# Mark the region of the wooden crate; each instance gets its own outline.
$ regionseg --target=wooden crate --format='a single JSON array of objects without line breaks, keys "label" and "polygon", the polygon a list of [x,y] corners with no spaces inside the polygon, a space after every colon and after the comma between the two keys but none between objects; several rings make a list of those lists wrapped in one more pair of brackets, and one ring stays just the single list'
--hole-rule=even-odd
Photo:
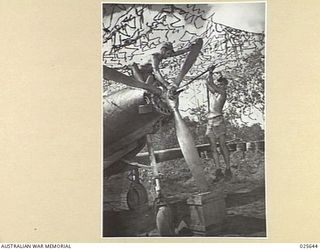
[{"label": "wooden crate", "polygon": [[191,196],[187,201],[190,211],[190,223],[189,228],[196,234],[205,234],[209,228],[211,233],[214,228],[216,232],[217,231],[221,230],[222,224],[225,219],[226,213],[225,195],[209,192],[205,192],[207,193],[202,193]]}]

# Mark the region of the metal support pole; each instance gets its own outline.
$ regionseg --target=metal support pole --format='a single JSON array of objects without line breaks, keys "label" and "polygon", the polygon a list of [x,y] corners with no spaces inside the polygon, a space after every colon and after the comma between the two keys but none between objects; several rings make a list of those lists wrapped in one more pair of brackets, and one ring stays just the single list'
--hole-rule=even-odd
[{"label": "metal support pole", "polygon": [[210,111],[210,93],[208,88],[206,85],[207,95],[207,100],[208,110],[208,114]]},{"label": "metal support pole", "polygon": [[155,155],[151,140],[151,136],[149,133],[147,136],[147,145],[151,167],[152,167],[155,179],[155,183],[156,197],[155,201],[156,215],[156,223],[160,236],[173,236],[174,234],[173,214],[170,208],[165,201],[164,198],[161,193],[160,179],[158,166],[160,165],[158,164],[157,164]]},{"label": "metal support pole", "polygon": [[153,172],[155,180],[155,189],[157,197],[159,197],[161,192],[160,182],[160,178],[159,174],[158,165],[156,162],[155,154],[154,153],[154,149],[152,145],[151,136],[149,133],[147,136],[147,145],[149,156],[150,161],[150,165],[153,170]]}]

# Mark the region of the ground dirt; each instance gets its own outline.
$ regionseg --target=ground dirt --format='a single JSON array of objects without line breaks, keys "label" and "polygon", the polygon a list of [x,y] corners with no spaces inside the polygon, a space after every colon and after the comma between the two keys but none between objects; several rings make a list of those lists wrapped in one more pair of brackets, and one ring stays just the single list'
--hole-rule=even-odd
[{"label": "ground dirt", "polygon": [[[235,152],[231,154],[231,162],[233,175],[231,180],[226,180],[222,179],[217,181],[215,177],[216,170],[212,159],[203,159],[203,163],[209,184],[210,182],[210,191],[219,194],[225,195],[226,209],[226,218],[222,226],[219,230],[208,231],[206,236],[241,237],[266,237],[265,197],[265,179],[264,156],[262,152],[249,152]],[[154,192],[152,174],[150,170],[141,171],[142,182],[148,191],[149,201],[149,205],[133,211],[124,210],[120,211],[104,211],[104,236],[159,236],[155,224],[155,213],[153,208]],[[183,159],[161,163],[160,169],[163,176],[161,182],[164,195],[166,196],[174,215],[176,231],[176,236],[197,236],[186,227],[181,226],[181,221],[188,221],[188,207],[185,200],[191,195],[199,192],[194,182],[190,172]],[[225,167],[221,156],[221,165],[223,169]]]}]

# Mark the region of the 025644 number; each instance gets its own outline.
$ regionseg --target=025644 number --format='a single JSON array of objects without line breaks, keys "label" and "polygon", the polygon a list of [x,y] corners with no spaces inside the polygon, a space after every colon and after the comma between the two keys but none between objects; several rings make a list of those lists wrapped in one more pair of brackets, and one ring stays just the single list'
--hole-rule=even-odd
[{"label": "025644 number", "polygon": [[314,248],[318,248],[318,244],[312,244],[314,243],[310,244],[301,244],[300,245],[299,244],[300,248],[307,249]]}]

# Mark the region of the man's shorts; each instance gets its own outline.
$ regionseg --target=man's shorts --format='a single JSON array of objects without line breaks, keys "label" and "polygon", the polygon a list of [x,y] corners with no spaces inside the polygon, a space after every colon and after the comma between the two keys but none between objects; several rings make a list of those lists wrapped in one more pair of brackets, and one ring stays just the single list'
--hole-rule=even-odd
[{"label": "man's shorts", "polygon": [[206,136],[214,134],[213,135],[217,138],[224,134],[226,134],[226,126],[225,121],[222,115],[211,118],[208,118],[208,124],[206,132]]}]

